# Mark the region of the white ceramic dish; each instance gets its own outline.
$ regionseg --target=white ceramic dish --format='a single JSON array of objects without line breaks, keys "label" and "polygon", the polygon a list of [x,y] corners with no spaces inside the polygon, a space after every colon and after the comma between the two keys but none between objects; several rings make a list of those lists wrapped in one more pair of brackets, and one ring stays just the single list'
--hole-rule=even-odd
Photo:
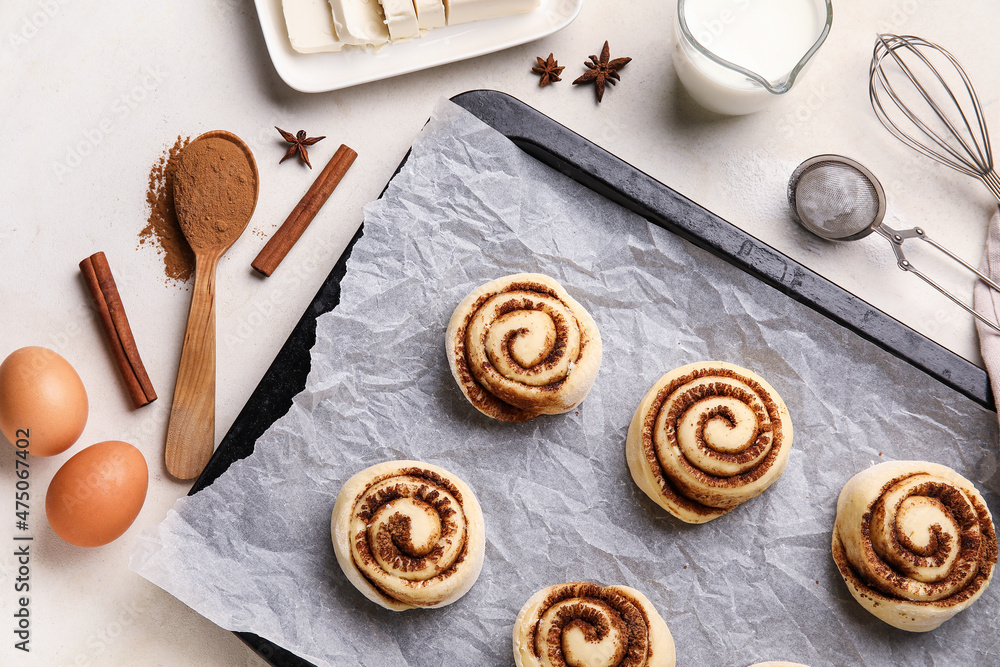
[{"label": "white ceramic dish", "polygon": [[291,87],[302,92],[320,92],[334,90],[399,75],[497,51],[538,39],[562,29],[575,19],[581,9],[583,0],[543,0],[537,9],[529,13],[434,29],[423,36],[403,43],[390,44],[378,51],[350,49],[332,53],[301,54],[292,49],[288,38],[280,0],[254,0],[269,54],[279,76]]}]

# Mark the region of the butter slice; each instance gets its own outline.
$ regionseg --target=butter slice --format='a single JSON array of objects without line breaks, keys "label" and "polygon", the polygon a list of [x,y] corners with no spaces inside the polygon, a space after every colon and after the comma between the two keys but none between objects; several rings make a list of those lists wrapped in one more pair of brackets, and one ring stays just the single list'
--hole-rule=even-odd
[{"label": "butter slice", "polygon": [[447,24],[453,25],[532,11],[539,6],[541,0],[444,0]]},{"label": "butter slice", "polygon": [[427,30],[438,27],[444,27],[446,24],[446,16],[444,4],[442,0],[414,0],[414,3],[418,21],[419,28],[422,30]]},{"label": "butter slice", "polygon": [[345,44],[362,46],[367,45],[380,45],[389,42],[389,33],[379,0],[329,0],[332,11],[333,21],[338,38]]},{"label": "butter slice", "polygon": [[416,37],[419,33],[417,15],[413,0],[379,0],[382,8],[390,39],[396,41]]},{"label": "butter slice", "polygon": [[295,50],[301,53],[311,53],[340,51],[344,44],[338,39],[334,28],[329,0],[282,0],[282,8],[290,43]]}]

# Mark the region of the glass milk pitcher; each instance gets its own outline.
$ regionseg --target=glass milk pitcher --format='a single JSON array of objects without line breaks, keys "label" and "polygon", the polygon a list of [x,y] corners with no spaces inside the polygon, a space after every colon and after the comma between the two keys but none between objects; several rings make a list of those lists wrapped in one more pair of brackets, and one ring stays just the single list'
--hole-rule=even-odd
[{"label": "glass milk pitcher", "polygon": [[750,113],[760,110],[791,89],[797,78],[826,39],[832,24],[832,0],[678,0],[675,18],[675,43],[673,59],[678,76],[686,89],[697,102],[714,112],[733,115]]}]

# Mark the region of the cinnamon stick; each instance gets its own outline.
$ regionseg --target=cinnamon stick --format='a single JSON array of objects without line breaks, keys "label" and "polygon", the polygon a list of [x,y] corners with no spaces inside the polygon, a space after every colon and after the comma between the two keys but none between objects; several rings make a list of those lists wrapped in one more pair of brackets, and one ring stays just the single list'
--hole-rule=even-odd
[{"label": "cinnamon stick", "polygon": [[283,223],[266,244],[252,263],[252,267],[265,276],[270,276],[297,241],[335,189],[357,157],[357,152],[342,144]]},{"label": "cinnamon stick", "polygon": [[142,362],[115,282],[108,263],[103,252],[98,252],[85,259],[79,264],[89,291],[98,311],[105,335],[110,345],[112,353],[133,404],[137,408],[154,401],[157,397]]}]

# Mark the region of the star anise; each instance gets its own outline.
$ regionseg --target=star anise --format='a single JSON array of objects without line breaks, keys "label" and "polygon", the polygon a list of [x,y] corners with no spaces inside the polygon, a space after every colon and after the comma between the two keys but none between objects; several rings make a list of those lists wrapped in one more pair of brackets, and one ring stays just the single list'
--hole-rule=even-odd
[{"label": "star anise", "polygon": [[607,84],[613,85],[621,79],[618,71],[623,68],[631,61],[630,57],[610,59],[609,43],[605,41],[599,60],[594,54],[590,56],[591,61],[584,64],[590,69],[574,81],[574,85],[595,82],[597,101],[601,102]]},{"label": "star anise", "polygon": [[532,71],[540,76],[539,86],[543,87],[555,82],[561,81],[560,75],[566,67],[558,66],[558,62],[554,58],[551,52],[546,60],[536,56],[537,66],[532,67]]},{"label": "star anise", "polygon": [[308,156],[307,147],[312,145],[325,138],[325,136],[315,137],[307,137],[305,130],[299,130],[295,136],[275,126],[285,141],[291,144],[287,150],[285,155],[279,162],[279,164],[292,157],[297,154],[306,165],[311,169],[311,164]]}]

